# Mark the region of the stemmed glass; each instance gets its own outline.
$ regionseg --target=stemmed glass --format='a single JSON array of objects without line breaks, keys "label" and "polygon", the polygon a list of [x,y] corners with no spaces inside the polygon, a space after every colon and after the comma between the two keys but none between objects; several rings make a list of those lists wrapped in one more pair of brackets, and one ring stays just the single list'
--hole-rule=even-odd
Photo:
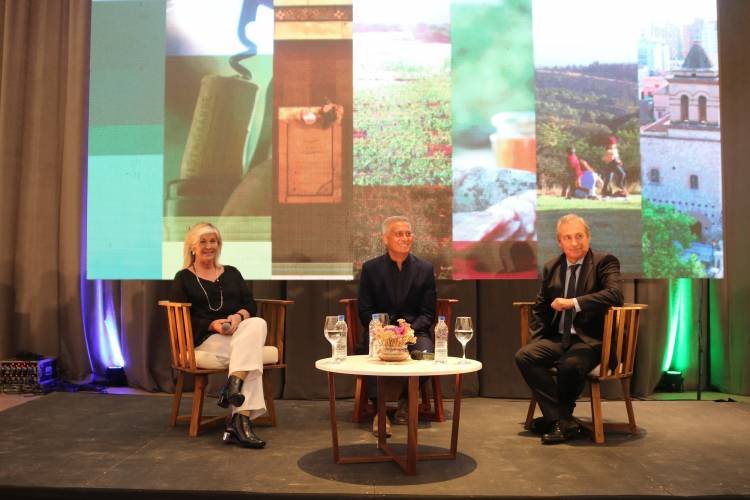
[{"label": "stemmed glass", "polygon": [[336,345],[343,332],[335,327],[338,321],[338,316],[326,316],[324,323],[324,335],[331,345],[332,350],[331,359],[325,364],[333,364],[337,363],[336,358]]},{"label": "stemmed glass", "polygon": [[462,345],[462,360],[458,363],[463,364],[469,363],[466,359],[465,352],[466,344],[470,341],[473,336],[473,326],[471,317],[456,317],[454,333],[456,338]]}]

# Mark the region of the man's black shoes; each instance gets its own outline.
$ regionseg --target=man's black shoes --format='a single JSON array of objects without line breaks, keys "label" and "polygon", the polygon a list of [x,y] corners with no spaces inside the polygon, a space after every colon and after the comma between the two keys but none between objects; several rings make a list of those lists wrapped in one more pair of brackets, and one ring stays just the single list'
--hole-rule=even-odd
[{"label": "man's black shoes", "polygon": [[575,420],[571,419],[562,419],[555,422],[550,431],[542,434],[541,440],[542,444],[560,444],[578,435],[580,430],[579,426]]},{"label": "man's black shoes", "polygon": [[550,433],[555,422],[549,422],[543,417],[538,417],[533,419],[528,429],[532,433],[540,436],[546,433]]}]

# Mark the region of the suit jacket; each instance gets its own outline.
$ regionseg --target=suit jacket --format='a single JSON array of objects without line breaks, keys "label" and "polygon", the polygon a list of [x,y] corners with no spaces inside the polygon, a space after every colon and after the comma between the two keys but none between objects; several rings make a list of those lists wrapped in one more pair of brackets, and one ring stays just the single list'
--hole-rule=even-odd
[{"label": "suit jacket", "polygon": [[[594,252],[589,250],[584,258],[576,285],[576,297],[581,310],[574,315],[573,325],[581,340],[592,346],[601,345],[604,321],[608,309],[612,306],[619,306],[623,304],[622,285],[619,260],[611,254]],[[547,262],[544,266],[542,283],[533,308],[530,329],[530,338],[535,339],[545,337],[550,338],[559,332],[561,313],[552,309],[551,304],[554,299],[566,296],[564,288],[567,269],[567,260],[564,254]]]},{"label": "suit jacket", "polygon": [[[435,318],[435,309],[437,293],[433,265],[410,254],[402,265],[402,270],[398,271],[397,265],[387,253],[364,263],[360,278],[358,307],[359,317],[364,333],[368,331],[369,323],[374,313],[388,313],[391,323],[395,323],[400,317],[409,322],[417,335],[428,335]],[[358,352],[366,352],[368,343],[366,333],[360,340]]]}]

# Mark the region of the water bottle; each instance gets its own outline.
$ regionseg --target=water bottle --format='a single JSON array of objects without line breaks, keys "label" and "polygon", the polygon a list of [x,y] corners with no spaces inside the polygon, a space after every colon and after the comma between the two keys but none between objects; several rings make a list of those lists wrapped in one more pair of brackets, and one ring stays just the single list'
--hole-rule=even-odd
[{"label": "water bottle", "polygon": [[335,362],[341,362],[345,360],[347,356],[347,336],[348,330],[344,315],[339,315],[334,329],[339,332],[335,348]]},{"label": "water bottle", "polygon": [[446,363],[448,356],[448,335],[449,331],[444,316],[439,316],[438,321],[435,327],[435,348],[434,361],[437,363]]},{"label": "water bottle", "polygon": [[375,332],[380,325],[380,321],[377,312],[376,314],[372,314],[372,318],[369,324],[369,341],[368,356],[371,358],[377,357],[377,349],[376,345]]}]

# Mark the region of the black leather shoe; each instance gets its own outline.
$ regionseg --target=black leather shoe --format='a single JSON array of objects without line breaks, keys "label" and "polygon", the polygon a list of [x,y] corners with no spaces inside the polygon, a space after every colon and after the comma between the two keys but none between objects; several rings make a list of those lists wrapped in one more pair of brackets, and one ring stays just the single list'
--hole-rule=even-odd
[{"label": "black leather shoe", "polygon": [[261,439],[254,433],[253,424],[249,417],[237,412],[232,417],[230,425],[226,429],[223,436],[223,441],[227,444],[237,444],[244,447],[259,449],[265,447],[266,442]]},{"label": "black leather shoe", "polygon": [[563,419],[555,422],[552,428],[549,432],[542,434],[541,440],[542,444],[560,444],[574,437],[579,431],[579,426],[573,419]]},{"label": "black leather shoe", "polygon": [[230,404],[236,407],[241,406],[244,402],[245,397],[241,392],[243,381],[241,378],[231,375],[230,375],[220,392],[217,404],[223,408],[228,408]]},{"label": "black leather shoe", "polygon": [[528,429],[531,433],[535,434],[540,435],[551,432],[554,422],[549,422],[543,417],[538,417],[533,419]]}]

